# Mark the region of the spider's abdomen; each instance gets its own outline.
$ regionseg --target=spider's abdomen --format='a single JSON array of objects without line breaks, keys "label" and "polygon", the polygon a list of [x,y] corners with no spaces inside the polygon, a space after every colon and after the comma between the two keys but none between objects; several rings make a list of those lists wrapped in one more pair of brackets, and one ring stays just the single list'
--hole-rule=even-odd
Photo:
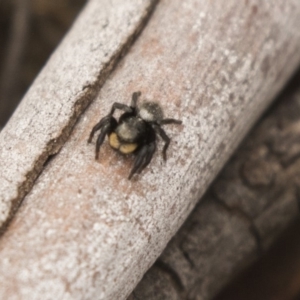
[{"label": "spider's abdomen", "polygon": [[109,136],[109,142],[110,146],[116,150],[117,150],[123,154],[128,154],[132,153],[137,149],[138,145],[137,143],[127,143],[120,141],[116,133],[114,132],[112,132]]}]

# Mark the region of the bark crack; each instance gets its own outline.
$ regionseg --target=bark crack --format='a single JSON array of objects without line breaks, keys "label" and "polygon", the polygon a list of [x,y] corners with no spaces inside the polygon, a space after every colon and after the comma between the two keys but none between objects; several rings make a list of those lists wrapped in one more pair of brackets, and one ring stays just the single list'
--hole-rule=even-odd
[{"label": "bark crack", "polygon": [[72,114],[67,124],[61,131],[60,135],[50,140],[46,145],[45,149],[35,161],[32,168],[25,176],[25,181],[21,182],[18,187],[17,197],[11,200],[11,206],[8,218],[2,224],[0,228],[0,236],[3,234],[23,200],[32,188],[35,182],[47,164],[48,158],[58,153],[68,139],[73,129],[79,118],[84,112],[86,108],[90,105],[109,76],[134,43],[142,31],[146,26],[152,15],[159,0],[152,0],[149,5],[133,33],[129,36],[127,40],[112,56],[110,60],[100,71],[95,82],[86,85],[82,87],[83,94],[77,100],[74,105]]}]

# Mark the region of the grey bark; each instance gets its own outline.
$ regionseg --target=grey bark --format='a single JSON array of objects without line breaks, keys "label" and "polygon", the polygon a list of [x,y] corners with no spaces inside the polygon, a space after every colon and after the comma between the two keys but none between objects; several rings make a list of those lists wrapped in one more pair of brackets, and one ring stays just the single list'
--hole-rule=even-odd
[{"label": "grey bark", "polygon": [[264,253],[285,228],[299,216],[300,162],[300,69],[296,76],[278,99],[276,103],[260,121],[251,132],[224,168],[205,195],[176,235],[172,239],[162,254],[146,274],[128,299],[166,300],[185,299],[212,299],[225,284],[247,266]]},{"label": "grey bark", "polygon": [[123,1],[108,1],[100,2],[95,0],[89,2],[70,31],[50,59],[23,99],[13,116],[0,134],[0,182],[0,231],[3,231],[24,197],[33,185],[48,158],[57,153],[67,139],[77,119],[96,95],[116,63],[127,50],[150,16],[157,0]]}]

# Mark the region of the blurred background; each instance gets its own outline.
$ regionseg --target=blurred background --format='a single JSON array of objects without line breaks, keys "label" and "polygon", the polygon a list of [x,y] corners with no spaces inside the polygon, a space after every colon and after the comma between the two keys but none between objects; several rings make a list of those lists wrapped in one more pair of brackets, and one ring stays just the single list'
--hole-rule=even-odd
[{"label": "blurred background", "polygon": [[299,235],[300,231],[300,220],[299,218],[289,226],[274,245],[253,265],[235,278],[214,300],[300,300],[300,239]]},{"label": "blurred background", "polygon": [[0,128],[4,126],[22,97],[32,82],[68,29],[86,2],[86,0],[0,0]]},{"label": "blurred background", "polygon": [[[87,0],[0,0],[0,129],[3,128],[24,94],[70,26],[84,5]],[[291,225],[267,253],[252,266],[236,277],[231,284],[220,293],[216,300],[233,300],[237,299],[250,300],[279,300],[300,299],[300,220],[298,219]],[[293,82],[300,89],[300,69],[296,75]]]}]

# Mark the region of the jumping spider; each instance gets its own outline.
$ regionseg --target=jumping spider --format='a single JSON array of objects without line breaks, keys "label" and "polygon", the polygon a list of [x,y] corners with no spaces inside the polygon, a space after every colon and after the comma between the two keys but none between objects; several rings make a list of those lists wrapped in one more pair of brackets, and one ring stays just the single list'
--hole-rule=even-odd
[{"label": "jumping spider", "polygon": [[[181,124],[181,121],[169,118],[164,119],[162,109],[157,102],[144,102],[137,104],[138,97],[142,94],[138,91],[133,93],[130,106],[121,103],[115,102],[112,106],[110,113],[99,121],[93,128],[90,134],[88,141],[90,143],[96,131],[101,130],[98,136],[96,144],[95,159],[98,159],[100,148],[107,134],[110,146],[121,153],[126,154],[136,153],[133,167],[128,177],[129,181],[135,173],[139,173],[150,163],[156,148],[156,136],[158,133],[165,143],[162,151],[163,159],[166,160],[166,152],[170,143],[170,139],[160,125],[175,123],[173,124]],[[114,112],[117,108],[125,112],[120,117],[118,121],[113,117]]]}]

